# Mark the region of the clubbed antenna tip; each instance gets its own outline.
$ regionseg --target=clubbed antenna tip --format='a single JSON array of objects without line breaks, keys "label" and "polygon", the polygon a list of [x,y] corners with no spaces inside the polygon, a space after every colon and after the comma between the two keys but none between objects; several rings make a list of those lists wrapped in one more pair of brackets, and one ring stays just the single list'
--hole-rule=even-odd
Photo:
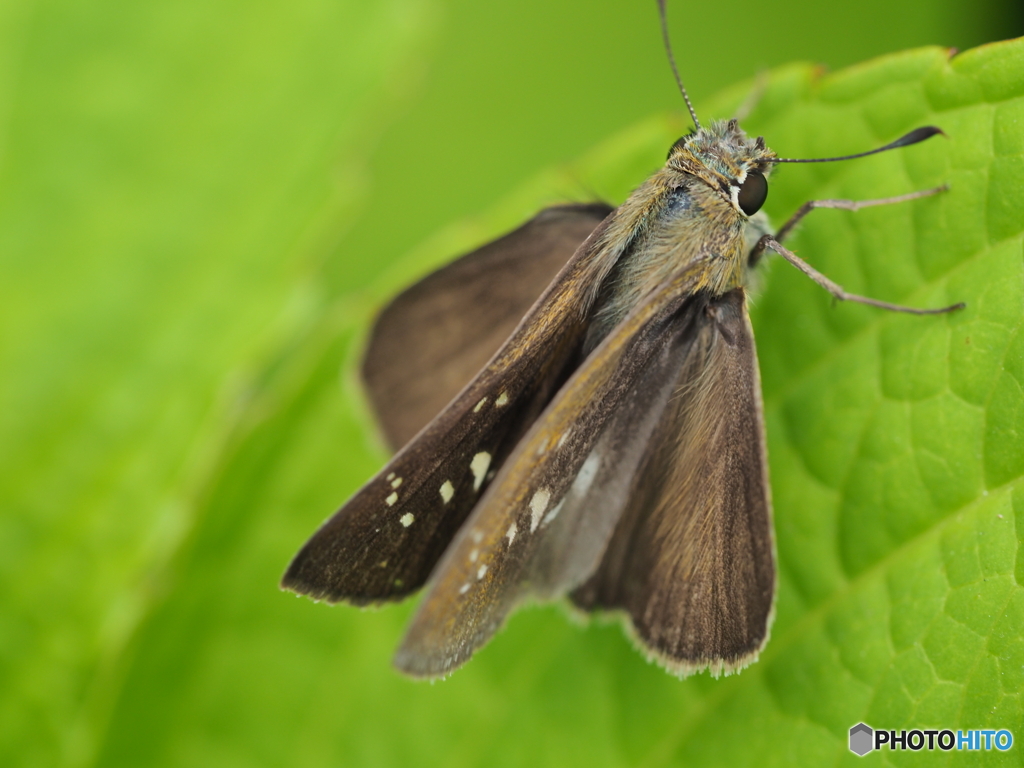
[{"label": "clubbed antenna tip", "polygon": [[934,126],[926,126],[915,129],[896,140],[884,146],[868,151],[850,155],[826,158],[804,159],[776,158],[768,160],[768,162],[781,163],[795,163],[828,162],[859,158],[886,151],[918,143],[938,134],[945,136],[944,132],[939,128]]}]

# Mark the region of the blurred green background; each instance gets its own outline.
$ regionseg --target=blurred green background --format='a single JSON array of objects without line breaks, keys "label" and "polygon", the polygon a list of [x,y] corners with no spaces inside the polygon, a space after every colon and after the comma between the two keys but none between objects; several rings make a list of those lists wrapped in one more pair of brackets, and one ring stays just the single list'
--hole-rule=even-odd
[{"label": "blurred green background", "polygon": [[[614,665],[624,644],[617,629],[581,634],[553,611],[525,611],[503,637],[507,650],[475,673],[472,666],[441,686],[414,685],[394,676],[387,664],[410,606],[369,613],[313,606],[276,592],[276,578],[303,537],[381,463],[347,368],[379,276],[424,239],[460,220],[481,214],[546,167],[570,160],[623,128],[681,106],[661,46],[654,1],[530,0],[513,4],[447,0],[88,3],[10,0],[0,7],[0,591],[0,765],[281,765],[516,764],[521,755],[508,745],[533,740],[550,764],[619,764],[600,736],[624,716],[587,690],[588,665]],[[805,59],[835,68],[888,52],[931,43],[963,48],[1024,33],[1024,16],[1017,0],[867,0],[855,3],[725,1],[669,4],[679,67],[698,105],[718,89],[780,63]],[[538,653],[551,664],[551,633],[564,638],[570,691],[521,662]],[[655,670],[641,665],[615,678],[621,690],[640,690]],[[543,733],[506,733],[518,722],[552,723]],[[472,733],[505,734],[492,753]],[[509,707],[524,700],[539,710],[523,721]],[[658,766],[667,759],[654,748],[631,745]],[[307,389],[317,377],[340,385]]]}]

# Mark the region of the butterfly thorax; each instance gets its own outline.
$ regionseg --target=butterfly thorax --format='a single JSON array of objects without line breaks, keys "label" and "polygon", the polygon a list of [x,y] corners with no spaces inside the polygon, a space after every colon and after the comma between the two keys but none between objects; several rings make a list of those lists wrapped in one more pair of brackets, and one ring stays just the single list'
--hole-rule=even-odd
[{"label": "butterfly thorax", "polygon": [[766,218],[759,213],[749,216],[741,209],[738,195],[749,173],[769,174],[774,153],[764,146],[763,138],[749,139],[734,121],[717,121],[676,142],[665,164],[631,195],[616,212],[595,255],[595,266],[602,271],[594,297],[594,319],[586,343],[590,350],[648,294],[669,279],[684,271],[691,273],[694,291],[705,291],[717,297],[747,282],[748,252],[758,237],[768,231]]}]

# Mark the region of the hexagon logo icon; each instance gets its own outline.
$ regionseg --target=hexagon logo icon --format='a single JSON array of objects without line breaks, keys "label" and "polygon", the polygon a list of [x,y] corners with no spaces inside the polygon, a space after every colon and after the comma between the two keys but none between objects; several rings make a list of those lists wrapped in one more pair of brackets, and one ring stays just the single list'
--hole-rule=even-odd
[{"label": "hexagon logo icon", "polygon": [[871,727],[862,722],[850,728],[849,733],[849,750],[859,756],[863,757],[873,749],[873,731]]}]

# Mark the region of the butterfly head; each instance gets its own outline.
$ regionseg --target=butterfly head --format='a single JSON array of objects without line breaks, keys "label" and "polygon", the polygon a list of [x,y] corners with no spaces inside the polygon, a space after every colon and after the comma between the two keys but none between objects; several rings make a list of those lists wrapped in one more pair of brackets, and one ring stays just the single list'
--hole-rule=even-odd
[{"label": "butterfly head", "polygon": [[767,178],[777,155],[766,146],[762,137],[750,138],[739,126],[737,120],[715,121],[677,140],[670,149],[667,161],[668,166],[680,172],[698,177],[729,200],[737,211],[746,216],[752,216],[764,205],[768,191]]}]

